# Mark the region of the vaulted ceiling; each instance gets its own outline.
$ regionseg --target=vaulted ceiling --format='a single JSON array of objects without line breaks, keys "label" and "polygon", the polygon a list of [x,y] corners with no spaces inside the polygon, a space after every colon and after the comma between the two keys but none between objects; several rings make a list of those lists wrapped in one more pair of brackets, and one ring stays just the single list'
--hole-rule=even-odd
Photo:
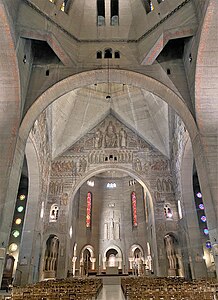
[{"label": "vaulted ceiling", "polygon": [[[84,135],[111,113],[125,125],[134,131],[146,141],[165,155],[169,156],[169,139],[168,116],[168,105],[158,97],[151,93],[144,90],[129,86],[118,84],[106,84],[93,85],[82,89],[78,89],[67,94],[60,98],[51,105],[52,109],[52,150],[53,158],[64,152]],[[107,95],[111,96],[110,100],[105,99]]]}]

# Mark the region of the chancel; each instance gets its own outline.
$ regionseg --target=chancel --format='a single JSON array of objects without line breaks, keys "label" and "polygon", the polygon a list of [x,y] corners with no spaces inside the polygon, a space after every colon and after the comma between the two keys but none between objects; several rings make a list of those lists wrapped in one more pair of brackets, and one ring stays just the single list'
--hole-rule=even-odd
[{"label": "chancel", "polygon": [[0,299],[44,299],[48,300],[65,299],[154,299],[218,299],[217,273],[218,269],[218,116],[217,111],[218,77],[218,0],[5,0],[0,0],[0,105],[0,191],[0,278],[1,284]]}]

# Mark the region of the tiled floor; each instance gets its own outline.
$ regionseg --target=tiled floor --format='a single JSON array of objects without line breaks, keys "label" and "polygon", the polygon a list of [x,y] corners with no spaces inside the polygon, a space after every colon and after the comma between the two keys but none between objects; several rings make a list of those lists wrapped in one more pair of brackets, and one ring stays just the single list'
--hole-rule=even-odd
[{"label": "tiled floor", "polygon": [[120,285],[103,285],[103,287],[97,298],[97,300],[125,300],[125,298],[124,296]]}]

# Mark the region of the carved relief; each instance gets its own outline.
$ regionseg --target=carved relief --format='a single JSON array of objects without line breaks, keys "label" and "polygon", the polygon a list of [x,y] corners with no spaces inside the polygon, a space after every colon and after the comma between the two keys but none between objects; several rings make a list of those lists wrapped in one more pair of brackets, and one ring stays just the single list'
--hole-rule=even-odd
[{"label": "carved relief", "polygon": [[151,170],[160,171],[166,171],[168,168],[168,161],[166,160],[157,160],[159,161],[154,161],[151,165]]},{"label": "carved relief", "polygon": [[68,204],[68,196],[69,198],[68,193],[63,193],[61,199],[61,205],[67,206]]},{"label": "carved relief", "polygon": [[111,120],[109,123],[109,124],[106,129],[105,136],[105,147],[108,148],[114,148],[118,146],[117,139],[116,129]]},{"label": "carved relief", "polygon": [[83,157],[79,159],[79,162],[78,171],[80,175],[86,171],[87,167],[87,160]]},{"label": "carved relief", "polygon": [[141,162],[139,158],[138,157],[135,161],[134,165],[134,169],[138,172],[140,172],[138,173],[142,172],[142,166]]},{"label": "carved relief", "polygon": [[120,238],[120,218],[117,216],[115,216],[115,212],[113,210],[111,218],[104,224],[104,239],[107,240],[119,240]]},{"label": "carved relief", "polygon": [[119,139],[120,147],[122,148],[126,148],[127,146],[127,134],[126,132],[122,127],[119,133]]},{"label": "carved relief", "polygon": [[100,129],[98,129],[95,134],[94,143],[94,148],[97,149],[101,148],[102,146],[103,139],[103,135]]},{"label": "carved relief", "polygon": [[51,166],[51,170],[53,174],[57,174],[58,175],[60,173],[71,173],[74,166],[74,162],[72,161],[55,161],[57,162],[53,162]]},{"label": "carved relief", "polygon": [[169,193],[173,192],[173,183],[171,179],[170,178],[166,179],[162,179],[158,178],[157,181],[156,185],[157,187],[158,192]]},{"label": "carved relief", "polygon": [[58,181],[51,181],[49,185],[49,188],[50,194],[57,195],[61,194],[63,191],[63,183]]}]

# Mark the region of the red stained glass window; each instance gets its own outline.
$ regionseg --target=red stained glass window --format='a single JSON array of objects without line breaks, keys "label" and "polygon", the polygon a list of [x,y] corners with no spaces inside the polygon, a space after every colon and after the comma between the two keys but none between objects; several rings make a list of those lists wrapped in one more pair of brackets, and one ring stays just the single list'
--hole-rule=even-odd
[{"label": "red stained glass window", "polygon": [[132,206],[132,210],[133,226],[136,227],[137,227],[138,224],[137,219],[137,204],[136,193],[134,192],[132,192],[131,197]]},{"label": "red stained glass window", "polygon": [[86,218],[86,227],[89,228],[91,227],[91,220],[92,204],[92,196],[91,192],[88,192],[87,195],[87,203]]}]

